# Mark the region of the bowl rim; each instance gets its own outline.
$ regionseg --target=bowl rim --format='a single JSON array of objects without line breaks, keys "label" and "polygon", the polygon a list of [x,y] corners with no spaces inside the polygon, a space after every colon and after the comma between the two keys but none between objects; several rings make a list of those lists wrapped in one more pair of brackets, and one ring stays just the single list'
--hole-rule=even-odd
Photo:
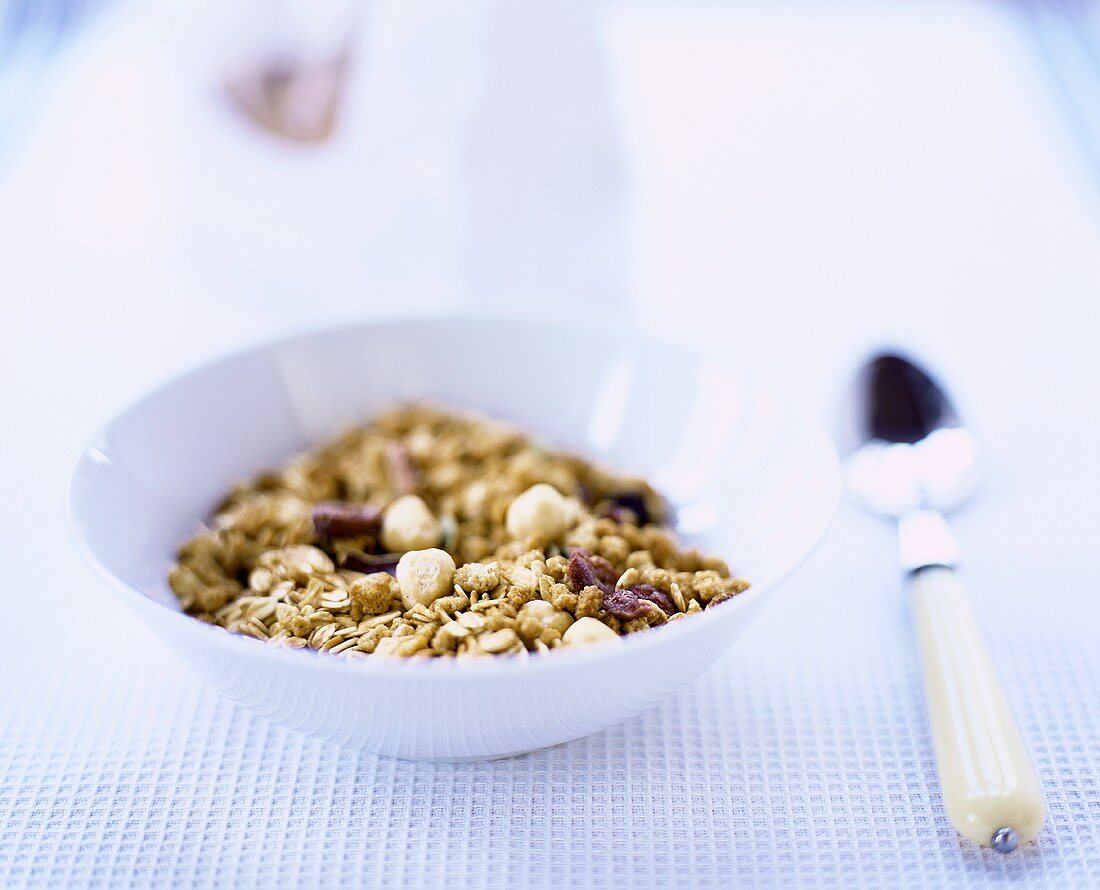
[{"label": "bowl rim", "polygon": [[65,522],[68,535],[76,551],[104,582],[141,615],[171,622],[184,634],[195,633],[210,645],[235,647],[243,658],[267,657],[324,671],[351,671],[367,680],[373,677],[457,677],[564,670],[573,665],[608,662],[621,655],[674,645],[675,640],[721,622],[730,623],[733,615],[779,587],[810,559],[830,531],[842,494],[841,468],[836,446],[821,423],[778,398],[773,400],[783,414],[804,429],[807,440],[826,452],[831,505],[809,545],[783,572],[763,583],[752,582],[752,586],[715,610],[703,610],[688,621],[679,620],[647,632],[620,636],[620,643],[569,648],[539,655],[455,659],[390,657],[350,659],[327,656],[323,651],[275,646],[199,620],[155,600],[120,579],[94,553],[79,525],[74,506],[74,490],[84,463],[116,422],[156,395],[193,377],[245,358],[314,339],[372,330],[387,326],[470,322],[579,329],[643,342],[694,353],[704,365],[734,374],[753,392],[773,396],[772,390],[759,384],[746,366],[706,356],[655,331],[617,325],[613,331],[609,321],[587,316],[582,324],[558,319],[551,321],[522,313],[470,311],[376,314],[355,320],[281,333],[200,361],[184,371],[163,378],[101,422],[79,451],[66,488]]}]

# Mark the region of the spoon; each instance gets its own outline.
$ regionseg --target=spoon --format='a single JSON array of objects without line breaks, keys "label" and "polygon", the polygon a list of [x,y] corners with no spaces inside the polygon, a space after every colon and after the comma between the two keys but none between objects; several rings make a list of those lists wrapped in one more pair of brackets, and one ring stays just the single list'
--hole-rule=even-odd
[{"label": "spoon", "polygon": [[899,535],[900,562],[911,594],[924,671],[927,708],[933,736],[942,795],[947,815],[960,835],[1005,854],[1035,837],[1044,822],[1045,804],[1039,782],[983,644],[964,589],[955,571],[961,551],[943,515],[966,500],[975,491],[977,449],[973,434],[962,426],[946,394],[928,374],[901,355],[881,354],[869,361],[859,374],[851,426],[858,446],[845,460],[844,475],[848,491],[875,513],[897,519]]}]

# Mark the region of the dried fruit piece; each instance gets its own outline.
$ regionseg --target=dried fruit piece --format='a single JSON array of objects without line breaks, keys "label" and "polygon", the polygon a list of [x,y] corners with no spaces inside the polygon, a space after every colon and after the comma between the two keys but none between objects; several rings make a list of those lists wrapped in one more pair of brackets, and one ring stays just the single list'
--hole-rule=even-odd
[{"label": "dried fruit piece", "polygon": [[314,528],[318,536],[328,539],[349,538],[377,535],[380,527],[381,511],[366,504],[357,504],[342,502],[325,502],[315,505],[311,514]]},{"label": "dried fruit piece", "polygon": [[345,552],[338,557],[341,568],[368,574],[379,572],[384,572],[395,576],[397,564],[401,558],[401,554],[386,553],[382,554],[368,554],[360,552]]},{"label": "dried fruit piece", "polygon": [[573,548],[567,570],[567,576],[570,586],[575,593],[581,592],[585,587],[596,586],[606,594],[614,590],[618,575],[614,568],[608,561],[581,548]]},{"label": "dried fruit piece", "polygon": [[657,605],[666,615],[676,611],[675,605],[669,595],[663,591],[648,584],[640,584],[630,588],[632,593],[645,600],[647,600]]},{"label": "dried fruit piece", "polygon": [[596,587],[603,593],[602,608],[623,619],[633,619],[652,611],[655,605],[667,615],[674,613],[676,609],[669,595],[649,584],[635,584],[629,588],[616,589],[617,573],[609,562],[580,548],[574,548],[567,570],[567,577],[573,590],[581,594],[586,588]]},{"label": "dried fruit piece", "polygon": [[[500,654],[545,653],[600,636],[615,639],[722,604],[748,586],[719,559],[683,549],[665,523],[671,510],[644,480],[613,475],[516,434],[503,438],[482,421],[412,406],[389,412],[368,426],[351,430],[234,490],[205,530],[182,547],[169,580],[185,610],[202,621],[285,648],[310,648],[348,658],[367,658],[374,652],[412,657],[472,658]],[[441,571],[413,571],[426,550]]]},{"label": "dried fruit piece", "polygon": [[629,522],[634,522],[639,526],[649,525],[653,520],[642,492],[617,492],[608,496],[600,511],[602,515],[618,523]]},{"label": "dried fruit piece", "polygon": [[667,594],[647,584],[639,584],[627,589],[615,589],[604,594],[603,607],[617,617],[628,620],[636,618],[652,611],[655,605],[667,616],[675,612],[676,608]]}]

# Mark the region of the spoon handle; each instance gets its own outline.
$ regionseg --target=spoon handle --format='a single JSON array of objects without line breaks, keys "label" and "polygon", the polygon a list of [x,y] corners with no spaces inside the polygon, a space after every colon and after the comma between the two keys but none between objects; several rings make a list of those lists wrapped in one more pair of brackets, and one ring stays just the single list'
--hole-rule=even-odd
[{"label": "spoon handle", "polygon": [[1039,781],[985,649],[963,587],[952,568],[930,565],[910,575],[916,622],[922,654],[927,701],[943,798],[948,816],[959,834],[979,844],[1009,853],[1019,843],[1031,840],[1044,823],[1045,805]]}]

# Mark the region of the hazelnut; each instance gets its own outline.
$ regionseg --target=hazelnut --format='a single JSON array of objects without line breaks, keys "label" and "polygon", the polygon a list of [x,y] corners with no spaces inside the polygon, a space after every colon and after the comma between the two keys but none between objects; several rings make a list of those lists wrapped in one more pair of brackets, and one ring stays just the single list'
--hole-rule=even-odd
[{"label": "hazelnut", "polygon": [[534,537],[552,541],[557,539],[569,528],[572,518],[572,512],[566,499],[557,489],[547,483],[538,483],[517,496],[508,507],[505,519],[506,530],[512,539],[523,540]]},{"label": "hazelnut", "polygon": [[583,617],[574,622],[565,632],[562,637],[563,641],[566,645],[581,645],[612,640],[621,641],[620,636],[612,629],[595,618],[589,617]]},{"label": "hazelnut", "polygon": [[572,617],[566,612],[557,608],[551,603],[544,600],[532,600],[523,605],[519,612],[520,617],[530,617],[535,619],[545,628],[553,628],[563,635],[574,622]]},{"label": "hazelnut", "polygon": [[384,547],[391,552],[395,553],[436,547],[440,543],[442,530],[439,522],[422,499],[415,495],[405,495],[392,502],[383,513],[382,520],[381,540]]},{"label": "hazelnut", "polygon": [[453,558],[445,551],[434,548],[409,551],[402,556],[396,567],[396,575],[401,595],[402,602],[406,610],[413,608],[418,603],[426,606],[452,590],[455,565]]}]

